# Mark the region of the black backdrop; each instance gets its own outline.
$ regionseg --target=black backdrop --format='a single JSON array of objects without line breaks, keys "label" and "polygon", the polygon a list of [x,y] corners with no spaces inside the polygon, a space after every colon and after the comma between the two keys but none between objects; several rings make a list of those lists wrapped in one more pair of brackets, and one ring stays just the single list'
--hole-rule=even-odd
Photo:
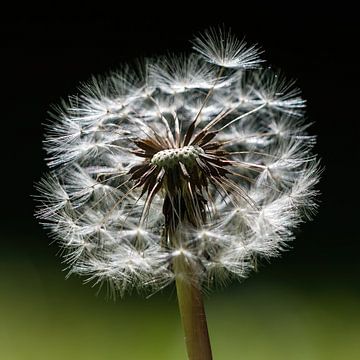
[{"label": "black backdrop", "polygon": [[258,5],[238,8],[212,9],[210,14],[194,14],[182,6],[182,13],[168,8],[166,15],[136,11],[95,17],[80,16],[74,17],[37,16],[4,18],[1,27],[1,147],[1,236],[2,255],[9,259],[24,256],[34,261],[59,262],[55,257],[56,246],[49,247],[47,236],[33,218],[33,185],[46,169],[42,147],[43,130],[42,124],[47,118],[50,105],[75,92],[79,82],[87,80],[93,74],[103,73],[137,57],[191,50],[189,40],[198,32],[208,27],[223,24],[230,27],[240,38],[245,36],[249,43],[255,42],[261,45],[269,63],[283,70],[289,78],[295,78],[308,102],[307,118],[315,122],[310,133],[318,135],[317,151],[325,168],[319,188],[321,192],[319,212],[314,221],[302,226],[292,250],[273,262],[268,268],[275,273],[301,274],[302,279],[329,282],[335,279],[347,283],[350,287],[358,286],[357,277],[360,273],[358,257],[359,244],[357,192],[359,187],[358,168],[359,164],[358,135],[358,91],[359,59],[356,54],[358,43],[356,20],[352,10],[344,5],[340,8],[322,8],[306,7],[300,3],[292,8]]}]

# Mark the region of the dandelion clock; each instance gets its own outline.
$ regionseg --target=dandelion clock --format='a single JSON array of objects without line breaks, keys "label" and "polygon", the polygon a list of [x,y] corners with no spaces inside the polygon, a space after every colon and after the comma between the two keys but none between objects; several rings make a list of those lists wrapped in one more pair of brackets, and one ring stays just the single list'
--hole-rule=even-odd
[{"label": "dandelion clock", "polygon": [[115,297],[134,290],[151,293],[175,282],[189,360],[207,360],[212,358],[202,295],[204,289],[233,278],[245,278],[254,267],[256,259],[277,256],[292,239],[294,230],[303,220],[310,218],[316,207],[314,200],[319,173],[318,161],[311,151],[316,140],[306,132],[308,126],[303,119],[305,103],[298,90],[279,73],[275,73],[265,66],[258,48],[239,40],[225,29],[211,29],[192,40],[194,53],[145,60],[140,70],[127,67],[104,78],[97,78],[82,86],[80,94],[70,97],[57,108],[53,120],[47,126],[45,142],[49,172],[38,184],[38,217],[61,247],[70,272],[85,276],[87,280],[108,285]]}]

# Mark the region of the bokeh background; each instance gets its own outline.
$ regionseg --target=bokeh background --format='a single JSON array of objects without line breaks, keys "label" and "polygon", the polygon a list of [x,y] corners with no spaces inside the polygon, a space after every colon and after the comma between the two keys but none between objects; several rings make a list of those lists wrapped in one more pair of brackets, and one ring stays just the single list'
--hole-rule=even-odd
[{"label": "bokeh background", "polygon": [[121,359],[133,360],[152,359],[187,359],[174,288],[169,288],[148,298],[134,294],[115,302],[106,298],[106,291],[82,284],[83,279],[75,277],[66,280],[56,244],[50,244],[47,235],[34,219],[33,185],[46,170],[42,148],[43,128],[50,105],[75,92],[79,82],[87,80],[91,75],[104,73],[138,57],[159,55],[168,52],[190,51],[188,39],[207,27],[222,24],[229,25],[238,36],[261,45],[268,63],[283,70],[289,78],[295,78],[308,102],[307,117],[314,123],[309,132],[318,135],[317,151],[325,168],[319,188],[321,192],[319,213],[313,222],[304,224],[290,250],[270,263],[261,262],[260,271],[241,283],[233,283],[222,289],[215,289],[206,295],[207,314],[215,359],[268,360],[355,360],[360,358],[359,212],[356,196],[359,191],[358,169],[359,163],[358,87],[359,63],[355,54],[359,39],[354,10],[345,4],[317,8],[289,2],[288,7],[260,4],[235,7],[225,3],[198,13],[180,4],[161,9],[111,12],[109,8],[103,16],[60,16],[55,8],[45,15],[4,16],[1,25],[1,106],[0,119],[1,139],[0,326],[0,360]]}]

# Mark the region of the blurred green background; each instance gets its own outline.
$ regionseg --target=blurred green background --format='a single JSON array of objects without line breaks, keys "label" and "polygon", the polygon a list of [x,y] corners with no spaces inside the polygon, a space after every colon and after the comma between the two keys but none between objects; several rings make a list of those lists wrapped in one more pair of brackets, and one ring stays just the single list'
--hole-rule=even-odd
[{"label": "blurred green background", "polygon": [[[170,288],[147,299],[134,295],[115,301],[107,299],[107,293],[105,289],[96,295],[99,289],[81,285],[81,280],[75,277],[65,280],[61,269],[60,260],[46,263],[43,258],[28,253],[16,258],[2,259],[0,267],[1,294],[0,299],[0,359],[5,360],[120,359],[137,360],[144,359],[185,360],[186,356],[174,288]],[[291,266],[277,259],[272,265],[266,266],[241,284],[233,284],[224,289],[218,289],[206,294],[206,304],[209,328],[213,347],[214,359],[222,360],[233,359],[256,360],[260,359],[277,360],[321,360],[360,359],[360,323],[359,288],[354,288],[349,281],[331,273],[331,269],[299,268],[298,264]],[[29,237],[28,242],[35,240]]]},{"label": "blurred green background", "polygon": [[135,294],[115,301],[107,300],[106,288],[97,295],[98,289],[82,283],[83,279],[75,277],[66,280],[56,244],[49,245],[49,238],[33,217],[34,203],[30,195],[35,193],[33,185],[46,170],[42,148],[43,126],[51,105],[75,92],[79,81],[85,81],[93,74],[103,73],[139,56],[152,56],[169,51],[188,51],[194,34],[212,25],[224,24],[232,28],[239,38],[245,36],[249,43],[259,43],[265,51],[264,57],[272,64],[282,69],[288,78],[295,78],[308,102],[308,119],[315,122],[309,131],[319,136],[316,151],[322,159],[325,171],[319,186],[321,192],[319,212],[314,221],[301,227],[292,248],[270,263],[262,262],[260,271],[241,283],[232,283],[224,289],[214,289],[206,295],[206,309],[215,360],[360,360],[360,279],[358,209],[355,194],[358,190],[358,112],[358,83],[352,80],[359,74],[358,59],[349,53],[358,40],[353,38],[359,22],[350,16],[359,12],[340,6],[332,7],[330,3],[319,11],[302,3],[294,10],[273,4],[259,6],[256,2],[241,5],[243,11],[222,12],[216,7],[206,16],[191,16],[187,8],[163,17],[164,8],[156,15],[137,11],[136,15],[119,18],[108,13],[102,18],[44,16],[9,17],[1,22],[1,99],[4,103],[1,108],[1,155],[0,312],[0,360],[123,360],[186,360],[185,348],[174,288],[169,288],[147,299]]}]

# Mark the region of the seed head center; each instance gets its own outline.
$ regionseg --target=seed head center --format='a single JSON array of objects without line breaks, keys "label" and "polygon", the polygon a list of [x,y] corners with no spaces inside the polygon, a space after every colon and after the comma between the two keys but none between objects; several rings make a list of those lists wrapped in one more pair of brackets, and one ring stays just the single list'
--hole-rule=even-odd
[{"label": "seed head center", "polygon": [[174,166],[181,162],[186,165],[191,165],[195,163],[196,159],[201,154],[205,152],[201,147],[189,145],[190,146],[185,146],[180,148],[166,149],[158,152],[151,158],[151,163],[161,167],[165,167],[169,168]]}]

